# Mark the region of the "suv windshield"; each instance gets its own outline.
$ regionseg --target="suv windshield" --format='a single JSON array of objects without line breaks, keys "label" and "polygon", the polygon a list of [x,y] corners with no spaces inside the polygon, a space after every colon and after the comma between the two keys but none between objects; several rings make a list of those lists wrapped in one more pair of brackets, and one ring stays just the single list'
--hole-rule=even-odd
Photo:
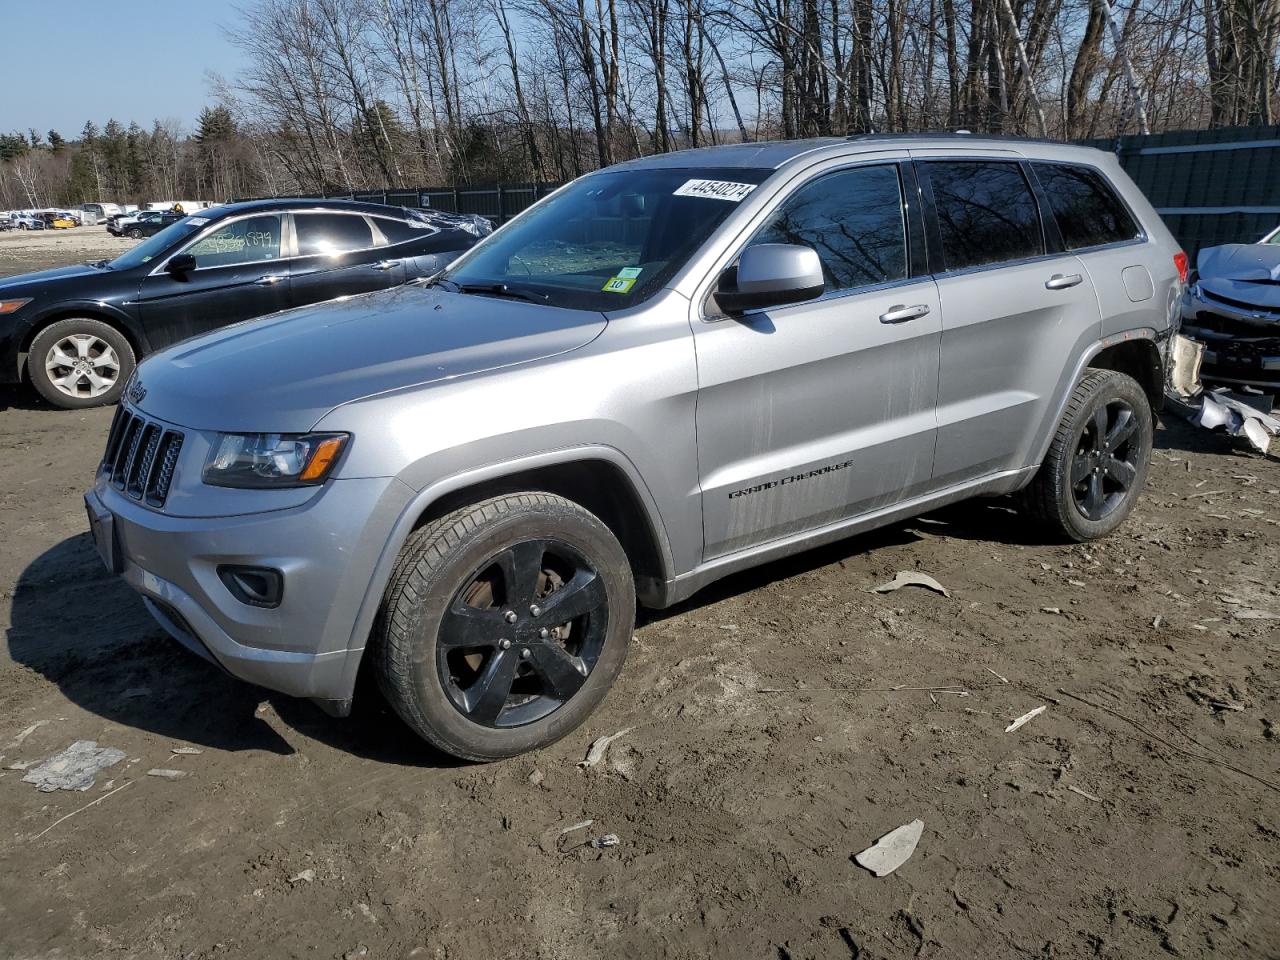
[{"label": "suv windshield", "polygon": [[108,264],[111,269],[123,270],[146,264],[175,244],[193,234],[208,222],[207,218],[196,218],[188,217],[177,221],[142,242]]},{"label": "suv windshield", "polygon": [[571,308],[607,311],[638,305],[664,286],[748,194],[774,171],[767,169],[733,168],[640,169],[598,173],[581,179],[520,216],[474,248],[441,276],[465,291],[525,299]]}]

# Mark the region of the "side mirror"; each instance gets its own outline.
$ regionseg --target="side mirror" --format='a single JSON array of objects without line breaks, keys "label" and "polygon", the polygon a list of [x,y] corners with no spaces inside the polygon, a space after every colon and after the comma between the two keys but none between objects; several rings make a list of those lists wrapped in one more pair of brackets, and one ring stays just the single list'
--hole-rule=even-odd
[{"label": "side mirror", "polygon": [[166,266],[166,270],[171,274],[177,276],[183,275],[195,269],[197,264],[195,256],[188,253],[176,255],[169,260]]},{"label": "side mirror", "polygon": [[743,252],[736,267],[730,267],[723,273],[714,296],[721,309],[731,315],[751,310],[801,302],[819,297],[826,287],[820,259],[811,247],[789,244],[761,244],[747,247]]}]

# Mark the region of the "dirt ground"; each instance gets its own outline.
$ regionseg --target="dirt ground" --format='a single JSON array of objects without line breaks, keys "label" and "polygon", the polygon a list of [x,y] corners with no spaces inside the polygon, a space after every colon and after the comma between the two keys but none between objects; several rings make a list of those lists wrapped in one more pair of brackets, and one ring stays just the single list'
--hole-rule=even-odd
[{"label": "dirt ground", "polygon": [[110,236],[104,225],[59,230],[27,231],[12,230],[0,234],[0,277],[92,260],[117,257],[138,241]]},{"label": "dirt ground", "polygon": [[[80,494],[90,483],[111,412],[56,413],[25,392],[0,393],[0,887],[0,956],[7,958],[407,957],[444,958],[727,958],[1280,957],[1280,645],[1280,471],[1276,461],[1166,418],[1144,500],[1116,537],[1088,547],[1047,544],[1000,500],[966,504],[730,579],[672,610],[643,617],[618,687],[580,731],[542,753],[488,766],[457,765],[420,744],[365,690],[348,721],[227,678],[167,640],[128,588],[105,573],[89,542]],[[82,738],[126,752],[87,792],[40,793],[12,767],[44,759]],[[877,880],[850,858],[915,817],[925,822],[918,850],[896,874]],[[950,598],[913,586],[884,596],[871,591],[900,570],[929,572],[950,590]],[[594,738],[623,731],[601,765],[577,767]],[[43,263],[96,256],[53,236]],[[33,268],[35,254],[0,252],[0,273]],[[1011,734],[1004,727],[1038,705],[1048,709]],[[152,768],[181,769],[183,780],[146,776]],[[611,849],[583,845],[608,833],[621,838]]]}]

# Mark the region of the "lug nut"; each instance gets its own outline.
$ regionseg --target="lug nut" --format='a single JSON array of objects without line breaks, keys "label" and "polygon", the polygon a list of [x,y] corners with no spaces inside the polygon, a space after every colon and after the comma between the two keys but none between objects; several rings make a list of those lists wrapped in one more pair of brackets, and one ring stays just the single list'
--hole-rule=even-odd
[{"label": "lug nut", "polygon": [[534,617],[539,617],[542,611],[540,607],[536,605],[531,605],[529,609],[530,609],[530,614]]},{"label": "lug nut", "polygon": [[539,636],[541,639],[545,639],[549,636],[549,632],[547,628],[541,628],[539,631]]},{"label": "lug nut", "polygon": [[530,650],[527,648],[525,648],[520,651],[520,657],[523,659],[528,659],[530,655]]},{"label": "lug nut", "polygon": [[504,619],[509,623],[515,623],[517,619],[517,614],[513,611],[509,610],[504,613]]},{"label": "lug nut", "polygon": [[500,648],[504,650],[509,649],[512,645],[512,641],[504,638],[505,639],[500,640],[499,643]]}]

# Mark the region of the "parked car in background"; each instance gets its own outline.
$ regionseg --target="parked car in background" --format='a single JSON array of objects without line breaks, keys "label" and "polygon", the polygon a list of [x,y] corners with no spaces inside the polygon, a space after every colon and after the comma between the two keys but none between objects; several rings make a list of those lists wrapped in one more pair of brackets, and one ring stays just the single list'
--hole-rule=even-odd
[{"label": "parked car in background", "polygon": [[21,230],[42,230],[46,228],[46,224],[42,218],[34,214],[27,212],[16,212],[12,216],[15,226]]},{"label": "parked car in background", "polygon": [[977,137],[874,137],[728,146],[651,156],[584,176],[527,210],[424,285],[304,309],[182,343],[144,362],[121,403],[87,505],[98,551],[177,640],[239,677],[348,713],[362,665],[406,724],[441,750],[472,760],[493,760],[545,746],[575,729],[607,695],[631,644],[637,603],[665,608],[724,575],[969,497],[1018,493],[1024,514],[1056,539],[1090,541],[1114,531],[1138,502],[1148,464],[1187,257],[1113,155],[1082,147]]},{"label": "parked car in background", "polygon": [[1195,276],[1182,301],[1182,334],[1205,345],[1200,377],[1205,383],[1258,389],[1271,394],[1280,393],[1280,227],[1254,244],[1229,244],[1201,249],[1197,258]]},{"label": "parked car in background", "polygon": [[76,408],[115,402],[138,357],[190,336],[275,311],[337,297],[388,288],[436,272],[492,229],[484,218],[343,201],[270,200],[224,206],[179,219],[115,259],[0,280],[0,383],[28,379],[45,398],[59,407]]},{"label": "parked car in background", "polygon": [[[108,220],[108,232],[116,236],[127,236],[130,229],[145,220],[160,217],[161,211],[137,211]],[[140,230],[136,238],[140,238],[144,235]]]},{"label": "parked car in background", "polygon": [[15,229],[15,225],[10,215],[6,213],[0,213],[0,232],[6,232]]},{"label": "parked car in background", "polygon": [[58,212],[47,212],[39,215],[47,228],[54,229],[70,229],[78,226],[77,221],[67,214]]},{"label": "parked car in background", "polygon": [[163,211],[156,211],[141,215],[139,219],[125,227],[123,234],[132,239],[140,239],[154,235],[184,218],[185,214]]}]

